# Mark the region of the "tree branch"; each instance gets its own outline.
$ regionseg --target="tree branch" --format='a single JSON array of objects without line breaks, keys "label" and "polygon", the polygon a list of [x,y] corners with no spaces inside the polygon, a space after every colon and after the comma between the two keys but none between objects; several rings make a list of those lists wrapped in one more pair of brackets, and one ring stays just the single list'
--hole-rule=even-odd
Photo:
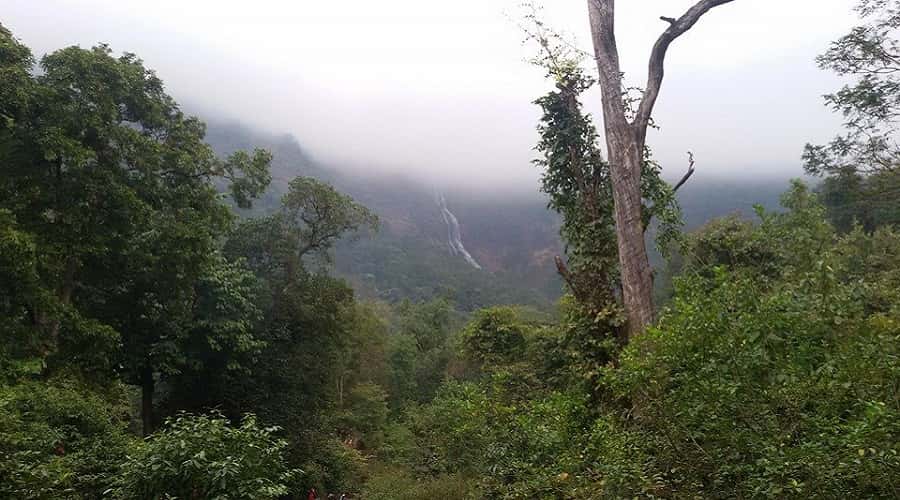
[{"label": "tree branch", "polygon": [[667,50],[673,41],[692,28],[701,17],[713,8],[734,1],[732,0],[701,0],[692,7],[678,19],[666,18],[661,18],[671,24],[658,39],[652,50],[649,63],[648,80],[643,98],[633,121],[632,125],[642,139],[645,133],[656,101],[658,97],[664,74],[664,62]]},{"label": "tree branch", "polygon": [[693,153],[688,150],[689,163],[689,167],[686,173],[679,182],[675,184],[673,188],[673,192],[677,192],[678,189],[688,181],[690,177],[694,174],[695,170],[694,166],[695,162]]},{"label": "tree branch", "polygon": [[[678,189],[688,181],[695,171],[694,165],[695,163],[693,152],[688,151],[689,162],[689,166],[688,170],[678,183],[677,182],[673,188],[673,193],[677,192]],[[649,207],[645,213],[642,224],[642,231],[646,232],[649,226],[653,216],[653,209],[655,207]],[[559,266],[558,262],[557,266]]]},{"label": "tree branch", "polygon": [[558,254],[555,258],[555,263],[559,274],[568,285],[573,294],[579,299],[583,298],[579,288],[575,283],[575,279],[571,272]]}]

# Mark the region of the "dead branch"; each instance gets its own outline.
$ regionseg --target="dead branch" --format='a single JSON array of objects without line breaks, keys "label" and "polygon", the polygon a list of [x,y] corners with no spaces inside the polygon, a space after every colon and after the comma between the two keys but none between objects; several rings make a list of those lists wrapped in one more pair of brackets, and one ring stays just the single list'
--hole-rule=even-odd
[{"label": "dead branch", "polygon": [[[688,181],[695,171],[694,165],[695,163],[693,152],[688,151],[689,162],[689,166],[688,170],[685,174],[673,188],[673,193],[675,192]],[[653,207],[650,207],[643,216],[642,227],[643,232],[646,232],[649,227],[652,217]]]},{"label": "dead branch", "polygon": [[632,125],[639,134],[645,134],[656,101],[658,97],[664,74],[664,62],[667,50],[673,41],[692,28],[701,17],[713,8],[734,1],[732,0],[701,0],[677,19],[667,18],[661,18],[671,24],[659,37],[652,50],[649,62],[648,77],[648,82],[645,88],[645,93],[634,119]]},{"label": "dead branch", "polygon": [[694,164],[695,164],[694,156],[692,152],[688,151],[687,153],[689,158],[689,167],[686,173],[679,182],[675,184],[673,188],[673,192],[677,192],[680,187],[686,183],[695,172]]}]

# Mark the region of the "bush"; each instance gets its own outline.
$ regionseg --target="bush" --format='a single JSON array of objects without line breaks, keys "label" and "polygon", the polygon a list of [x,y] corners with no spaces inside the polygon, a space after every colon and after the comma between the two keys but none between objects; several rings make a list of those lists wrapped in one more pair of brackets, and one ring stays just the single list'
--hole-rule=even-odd
[{"label": "bush", "polygon": [[475,487],[477,480],[457,475],[441,475],[434,477],[417,478],[401,470],[387,469],[378,471],[369,478],[362,493],[361,498],[368,500],[433,500],[437,499],[472,500],[484,498]]},{"label": "bush", "polygon": [[210,415],[196,415],[182,414],[166,421],[164,429],[150,436],[126,462],[115,492],[116,497],[131,499],[155,499],[163,497],[241,499],[266,499],[277,498],[288,493],[288,484],[299,471],[287,468],[282,452],[288,443],[275,437],[276,427],[261,428],[253,415],[247,415],[239,426],[233,426],[221,415],[214,413]]},{"label": "bush", "polygon": [[359,437],[361,447],[367,450],[377,451],[385,441],[383,431],[388,417],[387,394],[379,385],[369,382],[364,382],[354,386],[348,393],[348,410],[344,411],[340,417],[342,428],[350,434]]},{"label": "bush", "polygon": [[510,307],[494,307],[477,311],[472,321],[468,324],[463,332],[463,343],[466,353],[476,361],[486,365],[508,363],[515,360],[521,356],[525,348],[525,340],[527,328],[519,318],[516,310]]},{"label": "bush", "polygon": [[356,450],[345,445],[336,439],[322,436],[312,448],[316,451],[309,461],[303,463],[302,472],[295,483],[295,490],[304,492],[313,486],[319,491],[332,491],[355,492],[359,490],[362,477],[362,472],[366,464],[366,459]]},{"label": "bush", "polygon": [[608,496],[647,494],[668,497],[777,497],[882,498],[900,495],[900,410],[896,405],[900,383],[900,318],[896,314],[900,235],[884,231],[869,236],[858,230],[840,239],[824,221],[820,205],[799,185],[785,199],[787,214],[763,214],[763,224],[745,229],[739,239],[754,241],[762,253],[777,253],[781,262],[777,273],[744,260],[725,260],[679,280],[676,298],[657,325],[626,348],[619,368],[608,377],[611,400],[629,402],[622,410],[608,412],[599,422],[593,438],[598,476],[604,479]]},{"label": "bush", "polygon": [[531,395],[532,399],[518,399],[518,387],[509,393],[505,373],[501,372],[483,384],[453,383],[444,387],[432,404],[410,411],[410,423],[419,443],[418,469],[430,477],[450,474],[473,478],[486,498],[568,498],[575,492],[587,487],[591,479],[585,472],[579,450],[582,446],[585,401],[577,395],[554,392],[542,392]]},{"label": "bush", "polygon": [[900,492],[892,483],[900,471],[900,413],[895,405],[900,377],[900,321],[885,317],[860,315],[851,292],[837,287],[823,297],[801,292],[792,286],[767,292],[758,281],[723,274],[711,291],[708,283],[683,282],[673,309],[666,314],[659,325],[627,349],[614,385],[617,396],[631,400],[635,408],[605,418],[615,430],[600,437],[628,436],[621,446],[636,450],[624,467],[646,482],[637,484],[608,467],[608,452],[599,458],[601,473],[632,491],[649,487],[648,481],[655,481],[655,495],[712,497],[803,496],[813,492],[831,497],[889,497]]},{"label": "bush", "polygon": [[13,386],[0,387],[0,498],[97,498],[110,486],[118,473],[132,439],[126,432],[127,423],[122,417],[126,412],[126,396],[120,388],[114,387],[106,394],[100,394],[74,379],[58,378],[40,382],[26,382]]}]

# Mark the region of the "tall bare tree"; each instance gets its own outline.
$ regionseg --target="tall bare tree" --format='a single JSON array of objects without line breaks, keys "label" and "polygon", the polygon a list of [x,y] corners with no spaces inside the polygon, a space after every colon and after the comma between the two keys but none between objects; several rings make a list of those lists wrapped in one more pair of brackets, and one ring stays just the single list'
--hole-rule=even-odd
[{"label": "tall bare tree", "polygon": [[615,34],[615,0],[588,0],[589,14],[593,43],[601,88],[605,133],[613,192],[616,233],[624,303],[627,313],[629,337],[638,334],[653,320],[652,273],[646,250],[642,212],[641,167],[644,156],[646,134],[663,79],[665,55],[671,43],[693,27],[698,20],[712,8],[728,3],[734,0],[701,0],[676,19],[660,17],[670,25],[656,41],[650,56],[648,81],[637,109],[632,114],[626,99]]}]

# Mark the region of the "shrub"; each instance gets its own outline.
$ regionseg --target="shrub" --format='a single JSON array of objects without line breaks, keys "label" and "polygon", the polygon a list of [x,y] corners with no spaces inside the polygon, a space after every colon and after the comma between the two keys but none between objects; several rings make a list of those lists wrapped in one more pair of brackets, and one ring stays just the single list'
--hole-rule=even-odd
[{"label": "shrub", "polygon": [[621,410],[608,409],[594,437],[599,474],[606,482],[610,496],[647,492],[656,496],[722,498],[743,497],[805,497],[813,494],[831,498],[882,498],[900,495],[900,410],[896,405],[900,383],[900,319],[896,314],[899,235],[884,230],[869,236],[858,230],[840,239],[823,220],[821,206],[797,184],[785,198],[786,214],[762,214],[762,225],[744,228],[740,239],[756,242],[759,248],[780,254],[778,272],[739,261],[725,261],[679,279],[676,298],[657,324],[625,349],[619,367],[608,377],[611,400],[628,402]]},{"label": "shrub", "polygon": [[288,484],[299,471],[287,468],[282,452],[288,443],[275,437],[276,427],[260,427],[253,415],[247,415],[239,426],[234,426],[218,413],[207,415],[182,414],[166,421],[164,428],[148,438],[125,463],[115,493],[118,498],[139,499],[154,499],[168,496],[182,498],[255,499],[277,498],[288,493]]},{"label": "shrub", "polygon": [[126,432],[126,422],[122,417],[125,412],[125,393],[118,387],[111,388],[108,394],[100,394],[76,380],[63,378],[56,378],[46,381],[21,383],[14,386],[0,387],[0,498],[97,498],[111,485],[120,468],[132,439]]},{"label": "shrub", "polygon": [[430,500],[439,499],[470,500],[484,498],[475,487],[477,480],[458,475],[441,475],[433,477],[417,478],[401,470],[388,469],[378,471],[369,478],[363,491],[361,497],[369,500]]}]

